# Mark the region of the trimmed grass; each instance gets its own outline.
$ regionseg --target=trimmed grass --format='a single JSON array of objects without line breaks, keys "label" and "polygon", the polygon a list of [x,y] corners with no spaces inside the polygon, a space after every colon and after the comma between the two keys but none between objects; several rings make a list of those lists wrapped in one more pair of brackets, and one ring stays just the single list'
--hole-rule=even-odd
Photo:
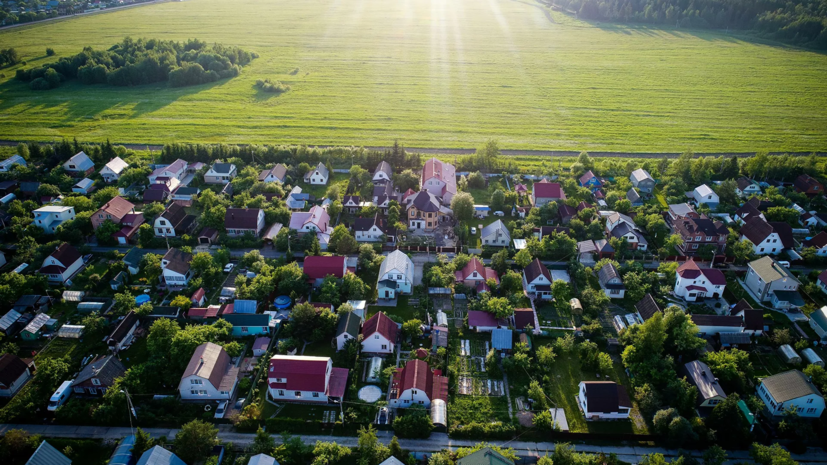
[{"label": "trimmed grass", "polygon": [[305,347],[303,355],[308,356],[333,357],[336,351],[335,350],[330,343],[330,341],[322,341],[311,344],[309,344]]},{"label": "trimmed grass", "polygon": [[[29,25],[0,32],[0,43],[16,49],[27,64],[4,68],[0,84],[0,139],[50,140],[83,135],[84,140],[143,143],[201,142],[387,146],[396,138],[409,147],[474,147],[494,137],[506,148],[644,152],[693,150],[710,152],[822,150],[827,140],[827,56],[795,48],[752,43],[717,32],[611,24],[594,25],[550,12],[543,6],[527,2],[481,2],[465,0],[435,4],[368,0],[360,4],[248,0],[190,0]],[[14,78],[16,69],[39,65],[79,53],[86,46],[106,50],[125,36],[180,40],[194,39],[234,46],[261,54],[238,77],[199,86],[171,89],[165,84],[121,88],[72,82],[53,90],[36,92]],[[293,88],[280,96],[257,91],[255,81],[266,78],[278,79]],[[55,48],[55,57],[45,57],[45,47]]]},{"label": "trimmed grass", "polygon": [[297,183],[302,188],[302,192],[313,195],[318,199],[323,200],[329,187],[335,184],[340,185],[342,196],[346,191],[349,178],[349,174],[343,173],[332,173],[331,177],[326,185],[313,185],[302,182]]},{"label": "trimmed grass", "polygon": [[372,305],[368,307],[367,318],[371,317],[380,311],[384,312],[388,315],[395,315],[402,319],[403,322],[411,319],[418,318],[424,321],[425,315],[423,310],[410,305],[409,302],[410,296],[405,295],[398,297],[396,306],[392,307],[385,307]]}]

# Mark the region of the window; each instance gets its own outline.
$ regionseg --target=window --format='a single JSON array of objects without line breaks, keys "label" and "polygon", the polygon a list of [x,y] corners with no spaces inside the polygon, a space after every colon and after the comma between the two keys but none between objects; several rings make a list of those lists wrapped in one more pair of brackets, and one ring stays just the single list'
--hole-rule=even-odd
[{"label": "window", "polygon": [[298,398],[301,398],[302,396],[301,392],[299,391],[295,391],[294,396]]},{"label": "window", "polygon": [[198,379],[191,379],[190,381],[192,385],[199,385],[203,384],[202,380]]},{"label": "window", "polygon": [[95,388],[89,388],[89,394],[96,395],[97,393],[97,389]]},{"label": "window", "polygon": [[278,390],[278,396],[284,396],[284,390]]},{"label": "window", "polygon": [[312,397],[317,398],[319,397],[319,393],[317,392],[313,392],[312,395]]},{"label": "window", "polygon": [[810,398],[812,399],[808,399],[807,402],[807,404],[811,404],[812,403],[814,399]]},{"label": "window", "polygon": [[383,344],[381,348],[384,350],[387,350],[387,345],[385,344]]},{"label": "window", "polygon": [[98,386],[102,385],[101,384],[99,379],[97,378],[92,378],[91,380],[93,385]]},{"label": "window", "polygon": [[696,236],[695,239],[697,241],[701,241],[702,237],[703,236]]},{"label": "window", "polygon": [[816,412],[816,408],[809,408],[808,410],[807,408],[807,413],[810,414],[814,413]]},{"label": "window", "polygon": [[248,332],[248,328],[246,327],[241,327],[241,329],[242,333],[246,333]]},{"label": "window", "polygon": [[375,335],[374,338],[376,340],[378,340],[379,339],[379,335]]}]

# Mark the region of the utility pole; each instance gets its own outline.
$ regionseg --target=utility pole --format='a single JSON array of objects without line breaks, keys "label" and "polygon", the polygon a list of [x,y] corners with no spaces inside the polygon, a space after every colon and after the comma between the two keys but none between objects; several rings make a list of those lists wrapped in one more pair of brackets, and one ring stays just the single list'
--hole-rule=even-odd
[{"label": "utility pole", "polygon": [[127,400],[128,416],[129,417],[131,432],[134,437],[135,433],[132,421],[133,414],[137,420],[137,416],[128,391],[125,389],[120,391],[120,392],[125,394]]}]

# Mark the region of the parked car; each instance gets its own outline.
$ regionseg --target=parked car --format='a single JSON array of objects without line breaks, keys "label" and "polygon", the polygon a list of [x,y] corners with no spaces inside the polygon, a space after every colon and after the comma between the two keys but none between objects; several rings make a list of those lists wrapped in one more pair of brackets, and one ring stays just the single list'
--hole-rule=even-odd
[{"label": "parked car", "polygon": [[225,273],[231,273],[233,270],[235,266],[235,265],[231,263],[227,263],[229,264],[225,265],[224,270]]},{"label": "parked car", "polygon": [[505,215],[503,211],[502,211],[496,211],[493,213],[495,216],[504,217]]},{"label": "parked car", "polygon": [[477,233],[477,228],[475,227],[471,227],[471,233],[472,235],[476,235]]},{"label": "parked car", "polygon": [[223,401],[218,404],[218,405],[215,411],[214,418],[218,419],[222,419],[224,417],[228,403],[228,401]]},{"label": "parked car", "polygon": [[789,261],[778,261],[778,264],[784,267],[789,268],[790,268],[791,264]]}]

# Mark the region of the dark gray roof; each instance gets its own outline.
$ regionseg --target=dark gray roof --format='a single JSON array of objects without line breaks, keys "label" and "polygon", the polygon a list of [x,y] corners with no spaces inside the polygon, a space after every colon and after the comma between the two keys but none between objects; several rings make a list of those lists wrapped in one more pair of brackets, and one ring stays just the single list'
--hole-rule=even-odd
[{"label": "dark gray roof", "polygon": [[99,379],[102,386],[107,387],[112,386],[117,378],[122,377],[126,370],[122,363],[112,355],[98,357],[86,365],[81,371],[71,385],[76,386],[83,383],[88,380],[95,378]]},{"label": "dark gray roof", "polygon": [[605,285],[609,281],[615,278],[620,278],[619,273],[616,267],[611,263],[606,263],[597,273],[599,281],[601,285]]},{"label": "dark gray roof", "polygon": [[635,203],[641,199],[640,195],[638,193],[635,188],[632,188],[627,192],[626,197],[627,199],[634,204]]},{"label": "dark gray roof", "polygon": [[110,346],[113,345],[119,344],[129,332],[134,325],[138,322],[138,316],[136,312],[130,311],[119,323],[109,336],[107,342]]},{"label": "dark gray roof", "polygon": [[421,191],[411,196],[412,199],[411,204],[420,211],[429,212],[435,212],[439,211],[440,202],[436,196],[427,191]]},{"label": "dark gray roof", "polygon": [[391,165],[387,162],[383,160],[378,165],[375,172],[381,172],[379,171],[386,173],[389,178],[392,174],[392,170]]},{"label": "dark gray roof", "polygon": [[645,321],[649,319],[657,313],[661,312],[661,310],[655,301],[651,294],[647,293],[640,301],[635,304],[635,309]]},{"label": "dark gray roof", "polygon": [[360,330],[360,317],[353,312],[347,312],[339,317],[336,335],[338,336],[346,333],[354,338],[358,337]]},{"label": "dark gray roof", "polygon": [[192,260],[192,255],[177,249],[169,249],[163,257],[163,259],[168,261],[166,268],[183,275],[187,273],[190,269],[190,263]]},{"label": "dark gray roof", "polygon": [[34,453],[26,463],[26,465],[71,465],[72,461],[59,451],[44,440],[41,443]]},{"label": "dark gray roof", "polygon": [[779,403],[784,402],[813,394],[821,396],[820,392],[804,373],[798,370],[792,370],[781,373],[762,379],[762,383],[767,390],[772,396],[775,401]]},{"label": "dark gray roof", "polygon": [[229,163],[216,163],[212,166],[212,170],[217,173],[229,173],[232,169],[234,165]]}]

